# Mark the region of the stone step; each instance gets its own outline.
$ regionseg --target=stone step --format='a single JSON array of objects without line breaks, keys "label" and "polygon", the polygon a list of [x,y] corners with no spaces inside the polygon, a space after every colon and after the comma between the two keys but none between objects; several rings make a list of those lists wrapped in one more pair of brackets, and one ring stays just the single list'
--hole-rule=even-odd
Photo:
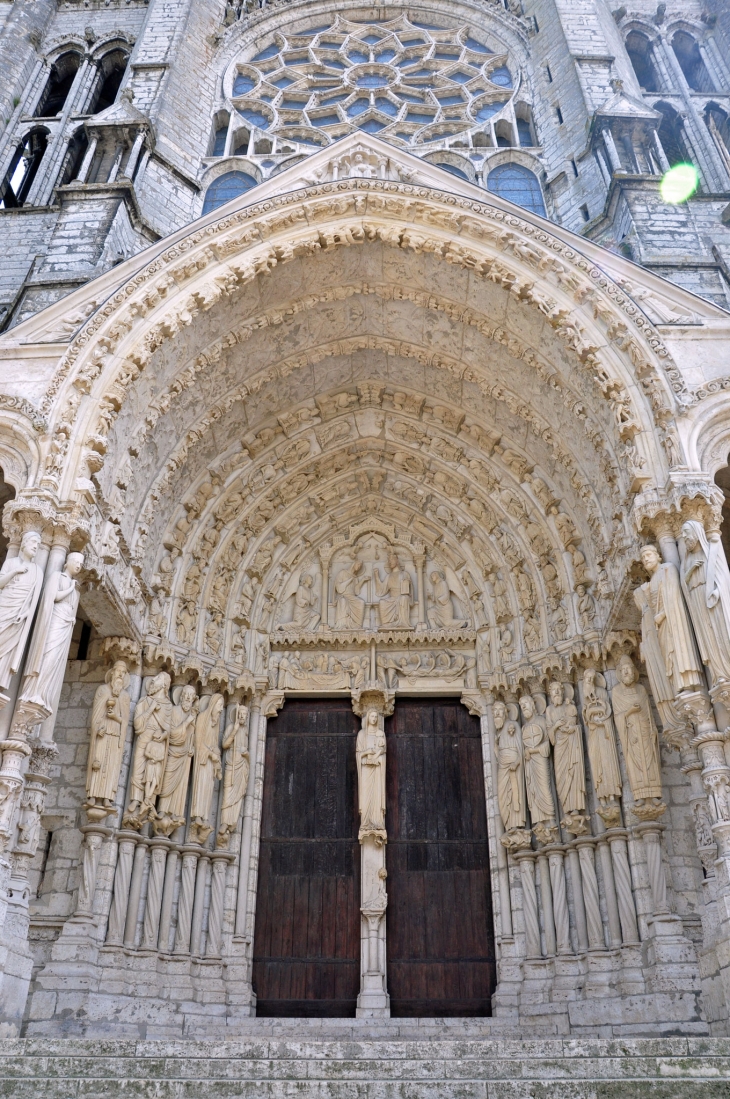
[{"label": "stone step", "polygon": [[226,1099],[727,1099],[730,1094],[730,1038],[508,1040],[443,1037],[401,1039],[368,1036],[365,1027],[361,1037],[317,1040],[299,1019],[299,1038],[276,1036],[274,1026],[259,1026],[259,1034],[234,1040],[202,1041],[151,1041],[126,1039],[7,1039],[0,1047],[0,1096],[9,1099]]}]

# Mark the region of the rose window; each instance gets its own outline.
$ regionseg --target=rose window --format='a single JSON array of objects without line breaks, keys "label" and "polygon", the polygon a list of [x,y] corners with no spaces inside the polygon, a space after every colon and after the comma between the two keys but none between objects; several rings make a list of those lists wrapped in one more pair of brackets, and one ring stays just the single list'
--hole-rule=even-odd
[{"label": "rose window", "polygon": [[250,60],[237,63],[226,85],[235,111],[246,124],[286,141],[311,147],[323,146],[356,129],[379,135],[396,144],[428,146],[480,127],[504,110],[514,94],[517,78],[503,49],[483,32],[464,27],[454,29],[397,18],[383,23],[359,23],[337,16],[333,23],[290,34],[280,32]]}]

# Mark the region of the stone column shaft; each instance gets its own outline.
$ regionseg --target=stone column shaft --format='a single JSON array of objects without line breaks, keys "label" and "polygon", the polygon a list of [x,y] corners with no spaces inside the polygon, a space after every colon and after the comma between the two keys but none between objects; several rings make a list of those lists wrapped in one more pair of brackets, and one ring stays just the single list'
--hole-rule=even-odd
[{"label": "stone column shaft", "polygon": [[147,844],[144,840],[140,840],[135,849],[127,909],[124,936],[124,946],[128,948],[134,948],[135,944],[143,877],[147,852]]},{"label": "stone column shaft", "polygon": [[171,919],[176,875],[179,853],[175,847],[168,852],[166,864],[161,906],[158,942],[158,948],[161,953],[170,953],[170,941]]},{"label": "stone column shaft", "polygon": [[191,930],[190,953],[196,956],[201,954],[202,931],[204,914],[204,904],[210,858],[209,853],[203,853],[198,860],[194,897]]},{"label": "stone column shaft", "polygon": [[112,901],[110,912],[107,939],[107,943],[111,945],[121,945],[123,941],[133,860],[133,853],[139,837],[135,834],[125,833],[120,833],[118,840],[118,853]]},{"label": "stone column shaft", "polygon": [[187,954],[190,950],[191,925],[192,921],[193,897],[195,888],[196,870],[198,855],[198,849],[184,847],[182,851],[182,859],[181,882],[178,905],[177,924],[173,954]]},{"label": "stone column shaft", "polygon": [[598,883],[596,873],[594,859],[594,841],[587,838],[577,843],[583,889],[589,950],[605,950],[604,932],[600,909]]},{"label": "stone column shaft", "polygon": [[628,855],[626,833],[622,830],[610,830],[609,839],[613,868],[613,873],[616,890],[623,943],[639,943],[639,936]]},{"label": "stone column shaft", "polygon": [[535,857],[533,853],[520,851],[516,856],[520,870],[523,900],[523,908],[525,924],[526,954],[527,958],[538,958],[542,956],[536,887],[535,882]]},{"label": "stone column shaft", "polygon": [[586,907],[584,899],[584,885],[581,872],[581,862],[578,852],[574,846],[568,849],[568,858],[571,880],[578,951],[584,954],[589,948],[586,912]]},{"label": "stone column shaft", "polygon": [[598,843],[598,851],[601,864],[608,923],[609,947],[613,949],[620,947],[622,942],[621,926],[610,845],[606,839],[602,838]]},{"label": "stone column shaft", "polygon": [[223,909],[228,858],[213,856],[210,903],[208,921],[208,932],[206,950],[206,957],[218,957],[221,953],[221,945]]},{"label": "stone column shaft", "polygon": [[540,850],[537,857],[537,863],[540,874],[540,892],[547,956],[553,956],[557,954],[557,947],[556,932],[554,920],[552,892],[548,860],[547,855]]},{"label": "stone column shaft", "polygon": [[157,950],[161,908],[162,890],[166,861],[166,856],[169,845],[168,841],[156,839],[150,844],[151,858],[144,917],[141,948],[147,950]]},{"label": "stone column shaft", "polygon": [[572,954],[572,947],[570,939],[570,931],[565,879],[563,851],[552,849],[549,854],[550,878],[552,891],[557,949],[558,954]]}]

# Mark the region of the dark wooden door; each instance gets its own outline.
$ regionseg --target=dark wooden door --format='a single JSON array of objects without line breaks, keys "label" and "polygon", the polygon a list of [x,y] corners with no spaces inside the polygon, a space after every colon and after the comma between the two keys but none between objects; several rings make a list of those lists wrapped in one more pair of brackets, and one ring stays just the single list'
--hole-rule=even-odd
[{"label": "dark wooden door", "polygon": [[393,1016],[482,1016],[491,1014],[491,999],[496,979],[480,722],[456,699],[397,700],[393,716],[386,721],[387,751],[387,853],[388,883],[387,936],[388,986]]},{"label": "dark wooden door", "polygon": [[353,713],[349,699],[287,701],[278,717],[268,723],[252,986],[257,994],[257,1014],[263,1016],[354,1016],[360,980],[360,885],[355,744],[359,722]]}]

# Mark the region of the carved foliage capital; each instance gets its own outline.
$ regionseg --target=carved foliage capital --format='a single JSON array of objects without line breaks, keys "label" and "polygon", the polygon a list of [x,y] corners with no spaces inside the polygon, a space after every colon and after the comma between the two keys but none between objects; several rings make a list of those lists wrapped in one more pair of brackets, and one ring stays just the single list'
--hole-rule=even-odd
[{"label": "carved foliage capital", "polygon": [[395,692],[383,688],[376,682],[375,684],[368,684],[362,688],[352,691],[352,704],[354,712],[359,716],[363,716],[370,710],[375,710],[384,716],[389,716],[394,712]]}]

